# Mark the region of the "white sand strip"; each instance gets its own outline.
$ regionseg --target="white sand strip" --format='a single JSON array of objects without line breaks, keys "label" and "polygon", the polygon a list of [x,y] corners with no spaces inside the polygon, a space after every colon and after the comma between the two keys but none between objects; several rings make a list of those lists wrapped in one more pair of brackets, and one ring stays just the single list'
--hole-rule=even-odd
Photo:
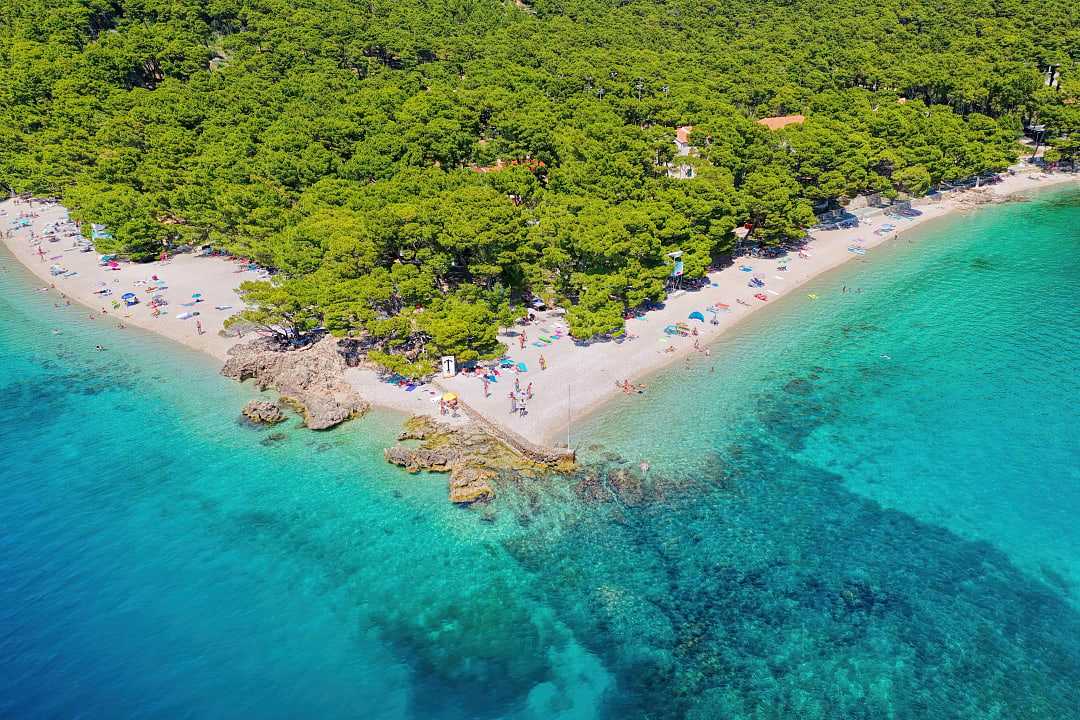
[{"label": "white sand strip", "polygon": [[[763,289],[747,287],[748,278],[758,274],[784,280],[767,280],[769,294],[786,295],[820,274],[860,256],[847,249],[856,243],[869,249],[909,229],[957,209],[969,207],[962,192],[940,199],[915,202],[923,215],[902,223],[879,216],[864,220],[856,229],[816,232],[803,257],[791,256],[783,276],[776,276],[778,262],[741,257],[734,265],[709,275],[710,284],[699,291],[675,293],[661,309],[627,322],[628,338],[622,341],[579,345],[566,336],[566,325],[556,313],[543,314],[535,323],[502,333],[514,361],[526,363],[526,373],[503,372],[485,397],[479,378],[461,375],[409,392],[381,381],[377,372],[350,370],[348,379],[371,403],[408,413],[439,414],[432,390],[451,389],[486,418],[539,444],[562,441],[569,418],[575,422],[621,392],[614,383],[627,379],[636,382],[680,358],[702,351],[724,332],[766,303],[754,297]],[[203,258],[185,254],[165,263],[120,264],[118,271],[100,267],[97,253],[83,253],[71,248],[71,241],[41,242],[47,256],[43,262],[31,241],[29,227],[17,228],[14,224],[30,207],[10,201],[0,202],[0,231],[13,230],[4,241],[14,255],[56,293],[88,307],[102,324],[115,327],[119,321],[144,328],[223,360],[236,339],[219,335],[224,319],[242,307],[235,287],[258,275],[222,258]],[[1044,175],[1026,167],[988,189],[998,198],[1055,184],[1080,181],[1078,175]],[[156,277],[166,280],[169,305],[155,318],[145,303],[148,294],[139,282]],[[511,415],[508,395],[517,377],[523,388],[532,382],[534,395],[525,416]],[[68,215],[63,207],[35,205],[32,221],[35,234]],[[682,321],[697,329],[698,337],[665,336],[664,327]],[[113,309],[111,302],[130,290],[143,301],[131,308]],[[194,319],[178,320],[177,314],[197,310],[205,333],[197,334]],[[77,276],[52,277],[49,268],[56,263]],[[723,302],[714,326],[706,307]],[[687,320],[692,311],[705,311],[706,322]],[[517,332],[523,329],[529,338],[523,350],[519,348]],[[108,286],[112,295],[103,299],[94,292]],[[201,293],[203,301],[186,307],[194,293]],[[897,225],[895,232],[876,233],[887,224]],[[541,372],[538,362],[542,354],[549,367]],[[742,265],[751,266],[752,272],[739,271]],[[232,306],[224,311],[214,306]]]}]

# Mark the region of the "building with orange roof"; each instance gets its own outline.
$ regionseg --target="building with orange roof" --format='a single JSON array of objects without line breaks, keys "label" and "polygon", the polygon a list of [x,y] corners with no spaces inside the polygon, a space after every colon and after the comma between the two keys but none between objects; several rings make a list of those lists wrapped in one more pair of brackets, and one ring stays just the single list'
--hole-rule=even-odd
[{"label": "building with orange roof", "polygon": [[691,147],[690,142],[690,136],[693,130],[693,126],[688,125],[677,128],[676,132],[675,143],[677,147],[677,154],[681,156],[686,156],[690,154]]},{"label": "building with orange roof", "polygon": [[772,117],[759,119],[757,122],[771,130],[777,130],[792,124],[802,124],[806,118],[800,114],[789,115]]}]

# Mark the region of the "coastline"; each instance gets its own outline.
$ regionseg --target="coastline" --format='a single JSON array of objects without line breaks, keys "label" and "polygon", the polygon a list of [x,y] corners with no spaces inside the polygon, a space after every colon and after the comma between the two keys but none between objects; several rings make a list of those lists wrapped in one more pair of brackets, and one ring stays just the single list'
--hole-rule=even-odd
[{"label": "coastline", "polygon": [[[34,203],[32,225],[45,255],[40,258],[37,246],[31,245],[30,227],[14,229],[13,224],[20,214],[31,210],[29,205],[8,200],[0,201],[0,229],[14,231],[2,240],[14,258],[31,272],[59,302],[69,300],[85,307],[95,319],[117,331],[120,322],[153,332],[224,362],[228,351],[240,338],[221,336],[224,320],[242,306],[236,287],[244,280],[255,279],[257,273],[240,270],[238,265],[219,258],[180,254],[169,260],[141,264],[120,262],[115,270],[101,267],[98,252],[80,252],[68,238],[51,242],[40,237],[43,228],[68,217],[67,209],[57,204]],[[146,291],[147,284],[154,276],[164,281],[167,289],[161,292],[169,302],[155,318],[148,302],[152,293]],[[127,292],[134,292],[140,301],[135,306],[114,308],[112,304]],[[78,274],[70,277],[53,276],[49,270],[54,264]],[[198,316],[185,320],[175,318],[181,312],[199,312]],[[196,293],[202,294],[202,302],[187,305]],[[103,297],[96,292],[106,288],[111,292]],[[202,324],[203,332],[197,333],[196,319]]]},{"label": "coastline", "polygon": [[[470,409],[498,427],[521,436],[532,443],[548,446],[573,439],[564,437],[570,424],[581,422],[621,392],[615,381],[639,382],[679,361],[709,352],[708,346],[757,310],[857,256],[847,250],[853,243],[869,250],[934,219],[978,206],[971,193],[983,193],[997,203],[1020,193],[1080,181],[1078,174],[1043,175],[1025,164],[996,184],[973,191],[960,190],[912,203],[923,215],[900,223],[873,212],[866,213],[857,228],[813,232],[804,257],[791,257],[786,271],[779,271],[775,260],[740,258],[734,265],[709,274],[710,284],[698,290],[673,293],[663,308],[627,322],[628,338],[618,342],[575,343],[568,337],[537,344],[538,336],[552,338],[562,324],[559,315],[543,313],[535,322],[500,332],[514,362],[523,362],[529,370],[517,376],[523,388],[531,382],[534,394],[527,416],[509,415],[509,376],[491,386],[491,397],[485,397],[480,383],[473,375],[444,378],[411,392],[383,382],[373,370],[349,369],[345,378],[371,404],[403,413],[428,415],[445,422],[433,400],[444,390],[454,391]],[[121,263],[114,271],[99,266],[97,252],[83,253],[67,246],[71,241],[41,242],[47,254],[43,261],[30,243],[29,227],[16,231],[12,224],[28,205],[7,200],[0,202],[0,228],[14,231],[2,240],[14,257],[46,285],[44,289],[87,307],[90,313],[116,330],[119,322],[148,330],[224,361],[230,348],[242,339],[221,335],[224,321],[242,306],[235,287],[259,275],[223,258],[180,255],[168,261],[143,264]],[[167,281],[169,305],[155,318],[145,302],[144,283],[156,276]],[[32,225],[39,236],[44,227],[68,216],[64,207],[55,204],[38,209]],[[688,314],[716,303],[727,303],[731,310],[716,314],[716,324],[688,320]],[[697,337],[666,336],[663,327],[685,321],[698,330]],[[112,302],[128,291],[138,292],[140,304],[113,310]],[[53,277],[48,269],[55,263],[78,274],[73,277]],[[197,311],[204,332],[197,334],[193,318],[179,320],[177,314]],[[747,287],[748,278],[759,274],[766,285],[761,289]],[[874,231],[890,221],[897,226],[894,232],[877,236]],[[523,350],[518,347],[518,332],[524,330],[529,339]],[[104,287],[114,291],[105,299],[94,293]],[[764,302],[754,298],[755,292],[768,292]],[[193,304],[190,296],[201,293],[203,301]],[[540,354],[546,359],[547,369],[539,370]],[[739,270],[743,264],[752,268],[752,273]]]},{"label": "coastline", "polygon": [[[787,272],[778,272],[776,260],[740,258],[731,266],[709,274],[710,286],[671,296],[663,309],[651,311],[641,319],[628,320],[627,331],[637,337],[631,340],[577,345],[565,338],[540,349],[527,342],[524,352],[516,346],[517,330],[524,329],[530,337],[559,322],[553,318],[499,334],[510,348],[510,358],[523,361],[530,370],[518,378],[523,386],[532,381],[535,395],[524,418],[509,415],[506,385],[491,385],[492,396],[485,399],[479,381],[462,376],[435,381],[441,386],[453,391],[490,421],[505,426],[538,444],[572,444],[576,439],[567,436],[567,428],[585,420],[622,392],[614,382],[626,380],[637,385],[681,360],[688,361],[697,354],[692,337],[664,336],[664,326],[687,321],[689,313],[717,302],[730,304],[731,311],[717,315],[719,325],[689,321],[698,331],[700,354],[708,354],[709,346],[757,310],[859,256],[846,249],[856,243],[869,250],[938,218],[976,208],[987,203],[975,199],[974,193],[985,194],[995,202],[1006,202],[1021,193],[1080,182],[1080,174],[1039,174],[1032,166],[1020,165],[998,183],[973,190],[959,190],[911,203],[923,214],[903,222],[893,221],[878,213],[866,213],[857,228],[812,232],[806,258],[791,257]],[[761,302],[752,296],[758,291],[747,286],[748,277],[763,275],[768,301]],[[877,236],[874,231],[889,222],[898,226],[894,232]],[[543,353],[549,369],[537,371],[539,354]],[[738,270],[744,264],[752,268],[752,274]],[[737,303],[738,298],[750,303],[749,308]],[[674,345],[674,352],[664,352]]]}]

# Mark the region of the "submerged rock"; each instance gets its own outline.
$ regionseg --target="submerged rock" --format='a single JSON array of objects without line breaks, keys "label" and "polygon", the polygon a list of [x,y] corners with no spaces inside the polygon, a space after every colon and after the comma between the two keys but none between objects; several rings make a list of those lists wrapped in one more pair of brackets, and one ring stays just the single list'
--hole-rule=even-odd
[{"label": "submerged rock", "polygon": [[289,349],[273,339],[259,339],[235,346],[229,350],[229,357],[221,371],[223,375],[241,381],[252,379],[261,390],[272,388],[281,394],[284,400],[294,403],[303,416],[307,427],[317,430],[330,428],[346,420],[362,414],[370,407],[344,378],[344,372],[348,365],[347,355],[351,352],[347,342],[327,336],[316,342],[299,349]]},{"label": "submerged rock", "polygon": [[285,420],[285,415],[279,406],[271,402],[259,400],[252,400],[243,407],[242,415],[252,423],[261,424],[276,424]]},{"label": "submerged rock", "polygon": [[458,465],[452,469],[449,486],[449,498],[451,502],[461,504],[469,504],[479,501],[488,501],[494,498],[494,492],[488,481],[495,477],[495,473],[484,469],[462,465]]}]

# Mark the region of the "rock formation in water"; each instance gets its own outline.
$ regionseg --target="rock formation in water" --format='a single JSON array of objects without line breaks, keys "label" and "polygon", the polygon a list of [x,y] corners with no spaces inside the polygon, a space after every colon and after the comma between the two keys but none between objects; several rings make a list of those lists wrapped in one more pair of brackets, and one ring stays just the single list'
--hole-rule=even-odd
[{"label": "rock formation in water", "polygon": [[241,414],[252,423],[261,424],[276,424],[285,420],[285,416],[282,410],[277,404],[261,400],[252,400],[244,406]]},{"label": "rock formation in water", "polygon": [[271,338],[262,338],[234,346],[229,351],[229,357],[221,371],[223,375],[241,381],[252,379],[261,390],[273,388],[286,400],[296,404],[303,414],[307,427],[317,430],[330,428],[348,419],[362,414],[370,407],[344,378],[344,372],[348,365],[347,358],[350,348],[337,338],[328,336],[300,349],[289,349]]},{"label": "rock formation in water", "polygon": [[399,442],[419,441],[419,445],[412,447],[401,445],[385,449],[384,454],[387,461],[403,467],[410,472],[430,471],[435,472],[449,472],[449,498],[453,503],[468,504],[495,499],[495,491],[491,484],[504,471],[529,474],[542,470],[543,466],[528,458],[491,435],[476,427],[452,427],[423,416],[416,416],[407,421],[405,430],[398,438]]},{"label": "rock formation in water", "polygon": [[494,492],[489,481],[495,478],[496,474],[489,470],[463,463],[455,466],[451,472],[449,487],[449,498],[451,502],[459,504],[469,504],[479,501],[487,501],[494,498]]}]

